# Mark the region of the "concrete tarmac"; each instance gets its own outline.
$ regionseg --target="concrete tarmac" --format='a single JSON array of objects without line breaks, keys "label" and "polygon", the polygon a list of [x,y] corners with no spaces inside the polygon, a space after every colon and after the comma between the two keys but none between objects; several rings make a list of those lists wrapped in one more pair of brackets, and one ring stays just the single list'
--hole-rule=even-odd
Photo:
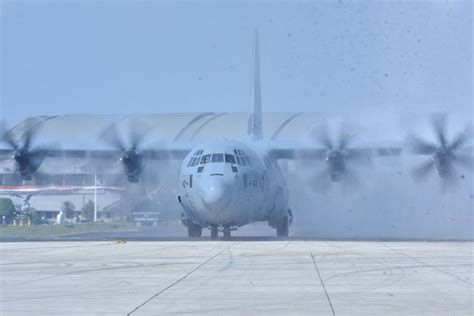
[{"label": "concrete tarmac", "polygon": [[474,271],[473,242],[373,242],[311,241],[292,240],[287,241],[173,241],[151,242],[138,241],[124,242],[119,241],[37,242],[0,243],[1,255],[0,275],[1,279],[0,315],[319,315],[474,315]]}]

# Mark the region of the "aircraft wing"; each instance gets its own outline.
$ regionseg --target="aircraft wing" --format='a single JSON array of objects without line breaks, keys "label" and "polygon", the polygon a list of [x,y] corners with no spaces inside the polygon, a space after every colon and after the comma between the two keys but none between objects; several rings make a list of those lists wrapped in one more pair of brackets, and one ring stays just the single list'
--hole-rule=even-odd
[{"label": "aircraft wing", "polygon": [[[53,158],[81,158],[104,159],[118,159],[122,155],[124,151],[118,150],[80,150],[72,149],[70,150],[66,149],[64,150],[46,150],[45,156]],[[145,158],[155,160],[170,160],[168,159],[180,160],[184,158],[191,149],[179,148],[171,149],[159,148],[157,149],[147,149],[139,150],[140,155]]]},{"label": "aircraft wing", "polygon": [[10,159],[15,162],[16,166],[15,168],[23,180],[31,180],[32,176],[37,170],[46,158],[66,159],[72,159],[76,158],[85,159],[100,160],[106,163],[121,160],[126,175],[130,182],[138,182],[138,179],[144,168],[146,161],[153,160],[181,160],[188,154],[192,147],[184,144],[175,143],[170,145],[163,143],[147,147],[132,147],[116,146],[116,149],[87,149],[63,148],[59,149],[53,148],[45,148],[39,147],[31,149],[26,146],[22,147],[14,146],[10,146],[14,149],[0,149],[0,164]]},{"label": "aircraft wing", "polygon": [[[330,150],[326,148],[319,148],[297,144],[274,142],[274,144],[270,144],[267,148],[267,153],[276,159],[298,160],[296,159],[324,159]],[[400,146],[382,146],[376,147],[365,146],[358,148],[348,148],[344,149],[345,156],[349,158],[365,158],[369,159],[373,157],[389,157],[401,155],[403,148]]]},{"label": "aircraft wing", "polygon": [[[36,151],[32,151],[40,154],[44,157],[57,158],[79,158],[86,159],[84,158],[97,159],[107,159],[116,160],[120,158],[124,151],[112,149],[113,150],[107,149],[41,149]],[[154,160],[167,160],[171,159],[176,160],[180,160],[184,158],[191,149],[192,148],[159,148],[157,149],[147,149],[139,150],[139,152],[143,157]],[[0,160],[7,160],[14,154],[15,150],[9,149],[0,149]]]}]

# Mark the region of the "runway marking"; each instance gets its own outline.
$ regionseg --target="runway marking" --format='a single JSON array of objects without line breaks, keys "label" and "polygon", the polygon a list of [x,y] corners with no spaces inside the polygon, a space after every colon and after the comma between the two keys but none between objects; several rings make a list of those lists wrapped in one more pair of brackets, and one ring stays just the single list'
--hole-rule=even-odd
[{"label": "runway marking", "polygon": [[320,282],[324,290],[326,296],[333,315],[335,316],[336,314],[331,301],[328,293],[326,289],[325,285],[323,281],[319,270],[316,263],[314,256],[312,252],[310,252],[311,257],[315,268],[317,272]]},{"label": "runway marking", "polygon": [[388,246],[383,243],[379,243],[383,246],[390,250],[403,255],[417,262],[422,264],[426,267],[428,267],[450,276],[460,281],[472,286],[474,283],[470,282],[455,275],[449,272],[443,270],[434,265],[429,264],[421,260],[411,256],[398,249],[394,249]]},{"label": "runway marking", "polygon": [[229,250],[233,245],[233,244],[211,257],[206,260],[180,278],[175,281],[152,296],[139,305],[129,312],[128,311],[127,316],[131,315],[132,314],[157,297],[166,291],[179,283],[185,279],[190,275],[198,270],[206,264],[208,263],[223,253]]}]

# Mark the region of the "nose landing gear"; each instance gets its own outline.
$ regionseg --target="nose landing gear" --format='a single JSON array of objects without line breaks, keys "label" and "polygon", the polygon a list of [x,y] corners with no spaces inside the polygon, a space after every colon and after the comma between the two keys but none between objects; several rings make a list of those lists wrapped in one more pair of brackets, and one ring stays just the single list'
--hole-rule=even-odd
[{"label": "nose landing gear", "polygon": [[233,230],[237,230],[237,227],[235,226],[226,226],[210,225],[209,227],[211,234],[211,240],[218,240],[218,235],[219,231],[222,231],[223,233],[223,240],[230,240],[231,238],[231,231]]}]

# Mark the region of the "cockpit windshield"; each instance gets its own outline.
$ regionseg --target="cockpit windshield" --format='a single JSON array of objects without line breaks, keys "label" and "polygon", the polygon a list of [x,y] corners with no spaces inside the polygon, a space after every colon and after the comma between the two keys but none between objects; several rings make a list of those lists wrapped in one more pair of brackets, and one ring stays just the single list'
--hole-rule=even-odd
[{"label": "cockpit windshield", "polygon": [[224,162],[224,155],[221,153],[216,153],[212,154],[212,162],[215,163],[220,162]]},{"label": "cockpit windshield", "polygon": [[[246,157],[240,158],[231,154],[215,153],[211,154],[207,154],[200,156],[204,151],[201,150],[199,150],[191,157],[186,167],[192,167],[209,163],[225,163],[241,165],[241,159],[245,162]],[[247,164],[242,164],[243,165],[248,165]]]},{"label": "cockpit windshield", "polygon": [[193,167],[199,165],[203,165],[209,163],[228,163],[234,165],[244,166],[251,165],[249,159],[246,155],[242,150],[234,150],[235,155],[232,154],[222,153],[203,154],[203,150],[197,150],[193,155],[188,162],[187,167]]},{"label": "cockpit windshield", "polygon": [[225,162],[227,163],[236,164],[236,161],[234,155],[229,154],[225,154]]},{"label": "cockpit windshield", "polygon": [[210,163],[211,159],[211,154],[205,154],[207,155],[203,155],[201,159],[201,162],[199,163],[203,164]]}]

